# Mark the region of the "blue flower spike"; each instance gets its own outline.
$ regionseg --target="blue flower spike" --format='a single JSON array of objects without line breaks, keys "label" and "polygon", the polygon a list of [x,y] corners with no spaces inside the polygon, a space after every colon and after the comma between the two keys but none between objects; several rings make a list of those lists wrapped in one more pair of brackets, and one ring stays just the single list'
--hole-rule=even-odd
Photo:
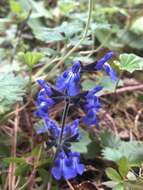
[{"label": "blue flower spike", "polygon": [[113,52],[109,51],[111,52],[106,53],[104,57],[97,61],[97,63],[95,67],[96,70],[103,70],[107,73],[106,74],[110,76],[111,80],[117,80],[117,75],[115,71],[115,70],[112,69],[110,65],[109,65],[107,61],[109,61],[113,56]]},{"label": "blue flower spike", "polygon": [[80,72],[81,66],[80,61],[75,61],[70,69],[66,71],[60,76],[58,77],[56,81],[56,85],[57,89],[61,92],[68,92],[66,93],[70,96],[74,96],[78,94],[80,90]]},{"label": "blue flower spike", "polygon": [[[44,124],[41,128],[36,131],[38,135],[43,135],[41,134],[46,133],[48,137],[46,141],[47,148],[51,148],[54,147],[55,152],[54,157],[54,161],[53,165],[51,169],[52,176],[57,180],[63,179],[68,180],[74,178],[78,175],[82,175],[85,169],[84,165],[80,163],[80,154],[77,152],[72,152],[71,144],[80,140],[80,132],[78,127],[79,121],[83,121],[87,126],[94,126],[98,127],[98,118],[97,113],[101,107],[101,103],[97,93],[102,90],[102,86],[97,85],[92,89],[88,91],[81,91],[80,78],[84,71],[94,71],[103,70],[109,75],[112,80],[116,80],[117,78],[116,73],[107,62],[107,61],[111,59],[113,55],[113,52],[108,52],[104,57],[97,61],[97,64],[94,63],[90,66],[82,66],[80,61],[74,61],[72,66],[68,69],[61,75],[57,78],[56,83],[56,88],[50,86],[45,80],[39,79],[37,82],[41,88],[38,94],[37,99],[35,104],[37,108],[36,115],[42,119]],[[73,108],[77,106],[81,108],[85,112],[85,116],[81,119],[76,119],[70,123],[66,123],[66,117],[68,114],[68,110],[63,112],[62,119],[65,119],[61,126],[49,116],[49,109],[57,103],[59,103],[65,101],[65,104]]]}]

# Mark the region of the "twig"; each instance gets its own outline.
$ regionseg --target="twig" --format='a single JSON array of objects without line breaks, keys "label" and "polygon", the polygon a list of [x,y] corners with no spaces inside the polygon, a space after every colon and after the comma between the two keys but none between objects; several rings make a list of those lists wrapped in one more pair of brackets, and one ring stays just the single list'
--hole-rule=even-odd
[{"label": "twig", "polygon": [[[18,110],[19,108],[19,104],[17,104],[16,107],[15,118],[15,122],[13,132],[12,143],[11,156],[15,158],[16,157],[16,153],[17,139],[17,134],[19,123],[19,114]],[[16,181],[15,173],[16,167],[15,163],[11,163],[9,167],[9,190],[15,190],[15,179]]]},{"label": "twig", "polygon": [[69,180],[66,180],[66,181],[68,185],[71,190],[75,190],[73,186],[72,185]]},{"label": "twig", "polygon": [[[143,84],[138,84],[140,85],[129,86],[120,88],[116,90],[116,95],[117,94],[120,94],[126,92],[130,92],[139,90],[143,89]],[[108,93],[107,91],[107,93],[100,95],[102,96],[111,95],[109,94],[114,94],[115,92],[110,92]]]}]

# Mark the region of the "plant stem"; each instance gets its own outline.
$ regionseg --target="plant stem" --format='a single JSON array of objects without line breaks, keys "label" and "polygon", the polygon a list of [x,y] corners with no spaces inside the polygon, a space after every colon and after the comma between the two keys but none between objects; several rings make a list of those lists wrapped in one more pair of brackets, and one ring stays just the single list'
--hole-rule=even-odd
[{"label": "plant stem", "polygon": [[64,130],[66,119],[68,113],[70,101],[69,99],[67,100],[65,100],[65,105],[62,117],[61,130],[59,141],[59,145],[61,145],[62,141],[62,137],[63,137]]},{"label": "plant stem", "polygon": [[[85,30],[82,37],[72,49],[64,56],[63,57],[53,68],[50,72],[51,73],[54,73],[55,69],[69,57],[80,45],[85,39],[87,35],[90,24],[92,14],[93,4],[93,0],[89,0],[88,16],[88,17],[86,25]],[[51,76],[51,74],[49,74],[48,77],[49,77],[49,75]]]}]

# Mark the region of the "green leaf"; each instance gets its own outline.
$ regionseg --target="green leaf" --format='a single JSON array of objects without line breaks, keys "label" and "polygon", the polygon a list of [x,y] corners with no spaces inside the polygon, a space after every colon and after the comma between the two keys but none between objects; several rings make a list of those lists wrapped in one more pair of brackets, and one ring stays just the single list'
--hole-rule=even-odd
[{"label": "green leaf", "polygon": [[124,189],[124,184],[122,183],[120,183],[114,187],[113,190],[124,190],[125,188]]},{"label": "green leaf", "polygon": [[124,178],[127,176],[128,172],[130,167],[129,166],[128,159],[126,157],[122,157],[118,162],[118,167],[120,175]]},{"label": "green leaf", "polygon": [[143,48],[143,40],[142,36],[138,35],[137,34],[130,31],[123,31],[121,32],[125,34],[120,36],[122,37],[119,36],[119,39],[125,46],[133,48],[138,50],[142,50]]},{"label": "green leaf", "polygon": [[106,158],[106,159],[114,161],[118,163],[118,162],[122,157],[126,157],[128,161],[130,166],[140,166],[143,162],[143,142],[138,141],[134,141],[126,142],[122,141],[122,142],[118,147],[114,148],[107,147],[102,150],[104,158]]},{"label": "green leaf", "polygon": [[100,133],[100,138],[102,147],[105,147],[116,148],[120,146],[121,142],[120,138],[112,133],[110,130],[107,129],[103,131]]},{"label": "green leaf", "polygon": [[22,13],[22,8],[20,4],[19,2],[18,4],[18,2],[14,0],[10,0],[10,7],[11,11],[15,13],[15,14],[19,14]]},{"label": "green leaf", "polygon": [[61,33],[57,31],[53,28],[49,28],[42,25],[39,21],[40,20],[35,19],[31,19],[28,23],[28,24],[32,30],[33,33],[35,37],[36,38],[41,41],[45,42],[46,43],[52,43],[62,41],[65,39],[61,34]]},{"label": "green leaf", "polygon": [[26,162],[24,158],[12,157],[7,157],[9,158],[5,158],[4,157],[3,162],[10,164],[11,163],[21,164]]},{"label": "green leaf", "polygon": [[110,180],[111,179],[113,181],[118,182],[122,181],[122,179],[118,172],[114,169],[110,167],[105,170],[106,174]]},{"label": "green leaf", "polygon": [[99,82],[99,85],[103,86],[103,91],[110,92],[114,92],[116,87],[121,86],[123,86],[123,82],[121,79],[119,82],[117,81],[110,80],[112,79],[108,76],[103,76]]},{"label": "green leaf", "polygon": [[29,173],[30,169],[31,171],[31,166],[27,164],[19,164],[21,165],[17,165],[19,166],[17,167],[15,175],[18,176],[24,176]]},{"label": "green leaf", "polygon": [[43,56],[43,54],[39,52],[25,52],[27,53],[20,52],[22,53],[18,53],[20,54],[18,55],[21,60],[22,61],[26,64],[31,68],[40,61]]},{"label": "green leaf", "polygon": [[142,16],[138,18],[132,23],[132,24],[130,28],[130,30],[139,35],[142,35],[143,33],[143,16]]},{"label": "green leaf", "polygon": [[81,128],[79,128],[80,130],[80,138],[79,142],[72,143],[72,145],[71,149],[74,151],[76,151],[82,153],[87,153],[88,149],[87,147],[91,142],[91,140],[89,136],[89,133]]},{"label": "green leaf", "polygon": [[2,114],[6,111],[10,110],[11,106],[17,102],[22,100],[22,95],[23,97],[25,90],[24,92],[25,82],[23,78],[18,76],[14,76],[13,74],[9,73],[1,73],[0,78],[0,110],[0,114]]},{"label": "green leaf", "polygon": [[124,53],[125,54],[121,54],[119,58],[119,67],[123,70],[125,70],[131,73],[137,70],[143,70],[143,58],[140,57],[134,54],[130,54]]},{"label": "green leaf", "polygon": [[119,182],[111,181],[105,181],[107,182],[103,182],[102,184],[110,188],[114,188],[118,183]]},{"label": "green leaf", "polygon": [[72,0],[61,0],[59,1],[58,2],[58,6],[60,10],[63,14],[68,14],[72,11],[73,11],[75,6],[75,2]]},{"label": "green leaf", "polygon": [[86,81],[85,79],[82,83],[82,86],[84,90],[89,90],[95,87],[96,86],[96,82],[92,80],[88,79]]},{"label": "green leaf", "polygon": [[39,2],[32,0],[26,0],[28,1],[23,0],[19,0],[19,3],[22,7],[24,12],[28,14],[31,9],[32,12],[30,16],[30,19],[38,18],[43,17],[52,19],[52,15],[44,6],[44,2],[42,1],[37,1]]}]

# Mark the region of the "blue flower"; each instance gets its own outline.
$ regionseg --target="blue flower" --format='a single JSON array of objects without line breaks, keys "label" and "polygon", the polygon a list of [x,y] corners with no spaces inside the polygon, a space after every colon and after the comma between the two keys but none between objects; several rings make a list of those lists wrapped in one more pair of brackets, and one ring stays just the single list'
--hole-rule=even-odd
[{"label": "blue flower", "polygon": [[66,180],[76,177],[77,174],[76,171],[73,166],[72,159],[68,158],[66,154],[65,155],[64,151],[62,151],[58,153],[54,162],[54,166],[52,168],[51,172],[54,177],[56,180],[60,180],[62,177]]},{"label": "blue flower", "polygon": [[37,111],[35,113],[38,117],[45,118],[43,117],[48,117],[48,109],[52,106],[53,106],[55,102],[54,101],[50,96],[52,95],[52,91],[48,84],[45,84],[47,83],[43,80],[39,80],[37,81],[41,87],[41,89],[39,93],[38,92],[37,100],[35,104],[37,107]]},{"label": "blue flower", "polygon": [[77,174],[78,174],[82,175],[84,171],[85,168],[83,164],[80,163],[80,154],[77,152],[70,152],[69,156],[72,161],[72,163],[73,167]]},{"label": "blue flower", "polygon": [[108,52],[104,57],[97,61],[95,68],[97,70],[103,70],[107,73],[106,74],[110,76],[111,80],[117,80],[117,76],[115,70],[112,69],[111,66],[106,62],[111,59],[113,55],[113,52]]},{"label": "blue flower", "polygon": [[71,179],[75,177],[79,174],[80,174],[81,176],[84,171],[84,165],[82,164],[80,164],[79,153],[74,152],[70,152],[69,155],[66,155],[64,151],[62,151],[58,153],[54,162],[54,166],[53,166],[51,171],[52,173],[52,174],[56,180],[60,180],[62,177],[66,180]]},{"label": "blue flower", "polygon": [[96,113],[97,113],[96,109],[92,109],[88,110],[88,111],[85,117],[83,117],[83,122],[88,126],[92,125],[96,125],[97,128],[98,126],[98,121]]},{"label": "blue flower", "polygon": [[90,90],[86,96],[86,99],[84,109],[86,113],[86,115],[87,116],[83,117],[83,122],[87,125],[94,125],[98,126],[98,122],[96,114],[99,109],[101,108],[101,104],[98,97],[97,98],[96,93],[100,91],[101,89],[102,91],[102,87],[100,86],[96,86],[94,89]]},{"label": "blue flower", "polygon": [[45,90],[45,93],[48,94],[46,95],[50,97],[52,95],[52,91],[50,87],[46,82],[46,81],[42,79],[38,79],[40,80],[37,80],[38,84],[42,87],[41,88]]},{"label": "blue flower", "polygon": [[78,94],[80,90],[80,72],[81,66],[79,61],[75,61],[70,69],[66,71],[60,76],[58,77],[56,81],[56,85],[57,89],[61,92],[65,92],[66,93],[70,96],[74,96]]},{"label": "blue flower", "polygon": [[64,141],[73,142],[77,141],[79,137],[79,130],[78,126],[79,124],[79,120],[77,119],[71,124],[67,124],[64,129],[64,132],[63,137]]}]

